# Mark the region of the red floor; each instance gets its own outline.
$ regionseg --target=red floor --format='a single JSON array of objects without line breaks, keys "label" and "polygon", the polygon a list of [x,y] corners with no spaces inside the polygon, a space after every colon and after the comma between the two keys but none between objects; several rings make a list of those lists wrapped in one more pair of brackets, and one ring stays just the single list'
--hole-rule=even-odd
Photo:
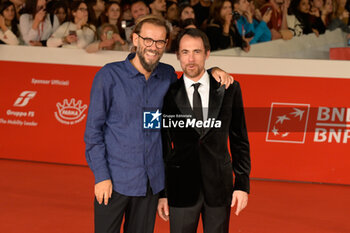
[{"label": "red floor", "polygon": [[[0,160],[0,233],[88,233],[93,232],[93,176],[88,167],[70,166],[6,160]],[[344,233],[350,233],[350,186],[309,184],[263,181],[252,181],[248,207],[242,213],[239,217],[231,217],[231,228],[230,232],[235,233]],[[155,233],[169,233],[168,224],[157,218]]]}]

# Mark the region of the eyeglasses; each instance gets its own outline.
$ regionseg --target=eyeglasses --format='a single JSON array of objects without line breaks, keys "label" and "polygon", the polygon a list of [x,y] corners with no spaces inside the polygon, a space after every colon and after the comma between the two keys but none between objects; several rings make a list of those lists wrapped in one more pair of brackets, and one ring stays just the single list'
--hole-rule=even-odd
[{"label": "eyeglasses", "polygon": [[164,48],[165,44],[166,46],[167,41],[163,40],[154,40],[151,38],[143,37],[138,34],[137,34],[139,37],[143,39],[144,43],[144,44],[146,47],[150,47],[155,43],[156,48],[160,49]]}]

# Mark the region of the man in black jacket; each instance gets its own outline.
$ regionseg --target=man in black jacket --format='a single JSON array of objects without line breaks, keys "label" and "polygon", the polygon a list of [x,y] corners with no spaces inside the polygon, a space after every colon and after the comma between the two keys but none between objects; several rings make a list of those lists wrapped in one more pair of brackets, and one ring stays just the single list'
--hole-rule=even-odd
[{"label": "man in black jacket", "polygon": [[[163,149],[166,173],[166,187],[163,193],[163,198],[159,198],[158,209],[159,216],[165,220],[170,219],[170,233],[193,233],[197,232],[198,221],[201,213],[203,221],[204,233],[228,233],[229,227],[230,207],[236,205],[236,215],[247,206],[249,187],[250,159],[249,144],[246,127],[240,86],[237,81],[226,90],[220,86],[204,68],[205,62],[210,53],[210,46],[206,35],[198,29],[187,29],[180,33],[177,42],[177,57],[185,74],[176,83],[172,84],[164,99],[163,112]],[[232,162],[228,148],[228,139],[232,158]],[[235,174],[235,181],[233,186],[233,177],[232,170]]]}]

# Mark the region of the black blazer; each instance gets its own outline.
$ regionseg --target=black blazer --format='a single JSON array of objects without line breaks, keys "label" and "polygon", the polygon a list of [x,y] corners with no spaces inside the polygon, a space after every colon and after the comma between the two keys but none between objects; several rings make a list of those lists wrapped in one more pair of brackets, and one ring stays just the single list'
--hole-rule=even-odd
[{"label": "black blazer", "polygon": [[[163,127],[162,131],[163,149],[166,177],[166,183],[163,195],[167,197],[169,205],[175,207],[186,207],[194,205],[198,199],[200,191],[202,191],[207,204],[211,206],[224,206],[231,203],[233,190],[241,190],[249,193],[250,154],[249,149],[249,144],[246,127],[240,86],[237,80],[226,90],[217,83],[214,78],[210,76],[209,110],[208,117],[209,118],[221,121],[221,128],[206,128],[202,133],[199,128],[191,127],[187,128],[173,127]],[[169,118],[173,121],[186,120],[188,115],[192,116],[193,114],[186,92],[182,76],[178,81],[171,85],[165,97],[162,113],[165,125],[169,126]],[[230,150],[232,154],[232,162],[228,148],[228,137],[230,144]],[[233,186],[233,177],[232,170],[235,174],[235,183]]]}]

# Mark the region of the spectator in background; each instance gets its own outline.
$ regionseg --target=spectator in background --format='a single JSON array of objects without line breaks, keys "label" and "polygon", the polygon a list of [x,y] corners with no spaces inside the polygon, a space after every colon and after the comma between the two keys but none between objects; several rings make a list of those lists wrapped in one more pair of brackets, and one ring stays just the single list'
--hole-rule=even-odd
[{"label": "spectator in background", "polygon": [[122,16],[121,18],[122,20],[127,22],[128,23],[132,22],[133,18],[132,20],[131,8],[131,4],[129,2],[125,2],[121,5],[122,9]]},{"label": "spectator in background", "polygon": [[333,10],[333,7],[332,0],[324,0],[324,2],[321,7],[321,18],[325,26],[327,27],[329,24],[330,23]]},{"label": "spectator in background", "polygon": [[47,42],[47,47],[58,47],[81,48],[85,48],[86,46],[94,41],[96,28],[91,22],[88,11],[88,7],[84,1],[74,1],[71,5],[71,14],[70,21],[63,24],[54,32],[52,36]]},{"label": "spectator in background", "polygon": [[131,44],[132,40],[131,41],[131,36],[134,29],[136,20],[143,16],[148,15],[150,12],[149,8],[143,0],[135,0],[131,5],[131,13],[133,20],[133,24],[125,27],[125,36],[128,43]]},{"label": "spectator in background", "polygon": [[166,48],[166,52],[175,52],[175,41],[177,36],[181,29],[179,26],[179,8],[176,2],[172,1],[167,1],[166,4],[167,9],[166,12],[165,17],[167,21],[171,24],[172,28]]},{"label": "spectator in background", "polygon": [[200,0],[197,4],[193,5],[193,8],[195,13],[195,17],[198,27],[204,30],[205,30],[208,23],[208,21],[207,21],[210,15],[210,8],[212,4],[211,0]]},{"label": "spectator in background", "polygon": [[165,19],[166,18],[164,17],[166,10],[166,1],[164,0],[150,0],[149,5],[149,6],[151,10],[151,14],[165,20],[168,27],[171,33],[173,30],[173,29],[172,25],[169,20]]},{"label": "spectator in background", "polygon": [[145,4],[144,0],[136,0],[132,2],[131,7],[131,14],[134,22],[141,17],[149,14],[150,12],[150,10],[146,3]]},{"label": "spectator in background", "polygon": [[184,20],[190,18],[196,19],[195,18],[195,13],[193,7],[187,3],[183,3],[185,4],[181,4],[180,7],[179,12],[180,20]]},{"label": "spectator in background", "polygon": [[239,13],[239,17],[237,14],[236,24],[238,31],[242,36],[249,35],[248,37],[252,37],[255,33],[253,22],[253,15],[251,11],[249,10],[250,6],[249,2],[246,0],[233,0],[234,11],[238,13]]},{"label": "spectator in background", "polygon": [[149,6],[151,10],[151,14],[162,18],[164,19],[164,15],[166,11],[166,1],[164,0],[150,0],[149,5]]},{"label": "spectator in background", "polygon": [[125,38],[125,34],[124,30],[121,26],[121,16],[122,14],[120,4],[116,1],[109,1],[106,5],[104,14],[102,16],[102,20],[104,24],[106,23],[111,24],[115,26],[117,30],[117,33],[123,38]]},{"label": "spectator in background", "polygon": [[244,41],[242,37],[239,33],[235,24],[232,17],[232,6],[231,1],[227,0],[215,0],[211,6],[210,11],[210,20],[206,32],[209,39],[210,44],[211,48],[211,51],[213,51],[221,49],[225,49],[235,47],[241,47],[245,52],[249,51],[249,44],[244,38]]},{"label": "spectator in background", "polygon": [[9,0],[14,4],[16,11],[16,16],[18,21],[19,21],[20,13],[20,9],[21,11],[24,6],[26,1],[27,0]]},{"label": "spectator in background", "polygon": [[310,14],[315,15],[315,16],[320,17],[321,15],[321,13],[323,6],[324,1],[322,0],[311,0],[310,3]]},{"label": "spectator in background", "polygon": [[[345,32],[350,33],[350,27],[346,25],[347,20],[345,20],[349,18],[349,13],[346,9],[340,10],[338,10],[339,6],[338,3],[340,3],[336,0],[326,0],[324,7],[325,11],[325,13],[328,13],[327,16],[322,15],[321,17],[325,24],[328,30],[334,30],[340,28]],[[337,12],[342,12],[339,14],[335,13]],[[340,8],[342,9],[343,8],[340,4]]]},{"label": "spectator in background", "polygon": [[191,28],[197,28],[194,11],[192,7],[192,6],[187,3],[183,3],[185,4],[181,4],[178,15],[179,20],[178,27],[173,27],[173,29],[170,35],[170,39],[167,45],[167,50],[165,51],[173,53],[176,51],[176,39],[179,32],[184,29]]},{"label": "spectator in background", "polygon": [[35,46],[46,46],[46,41],[59,26],[59,21],[57,17],[53,14],[47,14],[46,9],[46,0],[27,0],[26,3],[25,8],[21,11],[22,15],[20,17],[20,28],[21,34],[25,43],[25,44]]},{"label": "spectator in background", "polygon": [[99,30],[99,36],[100,40],[92,43],[90,44],[86,47],[86,51],[89,53],[93,53],[97,52],[101,50],[109,50],[128,51],[129,47],[127,43],[123,40],[118,32],[118,30],[115,25],[106,23],[101,26]]},{"label": "spectator in background", "polygon": [[290,7],[290,13],[294,15],[298,20],[300,23],[303,30],[303,34],[315,33],[316,36],[320,36],[318,35],[324,33],[326,29],[324,24],[320,16],[316,16],[310,13],[310,5],[309,0],[292,0]]},{"label": "spectator in background", "polygon": [[121,9],[120,4],[116,1],[111,1],[109,2],[108,2],[105,8],[105,11],[103,15],[102,14],[104,23],[108,23],[114,25],[118,28],[120,24],[121,16]]},{"label": "spectator in background", "polygon": [[[267,25],[271,18],[271,11],[267,11],[260,19],[260,22],[254,19],[255,9],[254,3],[250,3],[246,0],[234,0],[234,10],[241,15],[237,21],[237,27],[240,34],[246,38],[253,38],[250,40],[250,44],[254,44],[254,43],[270,41],[271,39],[271,33]],[[258,17],[262,15],[260,14]]]},{"label": "spectator in background", "polygon": [[315,17],[320,17],[324,25],[326,28],[329,23],[332,11],[333,11],[332,0],[311,0],[310,3],[310,11],[309,13]]},{"label": "spectator in background", "polygon": [[266,11],[264,15],[261,14],[260,10],[256,8],[255,1],[251,0],[249,9],[253,15],[253,22],[255,30],[255,35],[252,41],[257,40],[257,42],[262,42],[271,41],[272,38],[271,33],[267,25],[271,19],[272,13],[272,11],[267,12]]},{"label": "spectator in background", "polygon": [[262,15],[263,15],[268,11],[272,11],[271,18],[268,24],[268,26],[271,32],[272,40],[278,39],[282,39],[287,40],[292,38],[293,37],[293,33],[289,30],[288,29],[287,18],[288,12],[288,8],[290,4],[290,0],[269,0],[269,2],[263,5],[260,9]]},{"label": "spectator in background", "polygon": [[288,28],[293,34],[293,36],[302,36],[303,34],[303,30],[302,25],[296,17],[296,16],[290,13],[290,11],[289,9],[287,16],[287,22]]},{"label": "spectator in background", "polygon": [[195,23],[196,26],[197,24],[196,25],[195,19],[195,15],[193,7],[187,3],[185,3],[180,5],[179,14],[180,21],[179,22],[179,26],[182,28],[184,28],[184,21],[187,19],[193,19],[193,20]]},{"label": "spectator in background", "polygon": [[173,26],[178,26],[179,22],[179,9],[178,5],[175,1],[171,0],[166,2],[166,10],[165,17],[172,25]]},{"label": "spectator in background", "polygon": [[52,13],[55,14],[59,21],[59,23],[60,25],[67,21],[68,19],[69,11],[68,2],[66,1],[58,0],[56,1],[57,0],[48,2],[47,7],[48,10],[47,11],[52,14]]},{"label": "spectator in background", "polygon": [[[349,20],[349,10],[347,9],[346,0],[334,0],[334,8],[332,17],[333,19],[338,18],[346,25],[349,25],[350,21]],[[350,0],[348,5],[349,7],[350,9]]]},{"label": "spectator in background", "polygon": [[0,6],[0,44],[17,45],[19,44],[19,30],[17,26],[17,21],[15,5],[12,2],[8,1],[4,1]]},{"label": "spectator in background", "polygon": [[105,9],[105,1],[103,0],[87,0],[86,2],[88,7],[89,13],[91,20],[91,21],[97,29],[102,24],[102,20],[101,16]]}]

